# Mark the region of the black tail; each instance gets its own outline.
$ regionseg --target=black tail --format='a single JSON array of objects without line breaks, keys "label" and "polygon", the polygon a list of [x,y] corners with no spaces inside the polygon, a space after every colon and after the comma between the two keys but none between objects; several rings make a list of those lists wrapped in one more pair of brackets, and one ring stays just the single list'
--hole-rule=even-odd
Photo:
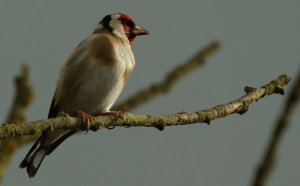
[{"label": "black tail", "polygon": [[34,144],[23,160],[18,167],[23,168],[27,167],[27,171],[28,175],[30,178],[34,176],[39,168],[41,163],[46,155],[47,155],[45,149],[42,149],[41,146],[42,139],[43,135],[40,136],[40,137]]},{"label": "black tail", "polygon": [[50,134],[52,138],[54,133],[56,132],[46,132],[41,135],[31,148],[19,166],[21,168],[27,168],[27,173],[30,178],[34,177],[40,166],[45,156],[50,154],[55,148],[67,138],[76,132],[76,130],[73,130],[69,131],[65,131],[65,133],[61,135],[61,133],[57,135],[57,138],[51,139],[51,143],[47,145],[49,138]]},{"label": "black tail", "polygon": [[[29,151],[19,166],[20,168],[24,168],[26,167],[29,178],[34,177],[40,166],[45,156],[50,154],[55,148],[67,138],[76,132],[75,130],[56,130],[52,132],[44,132],[34,144]],[[52,118],[56,117],[59,112],[60,111],[58,107],[55,103],[55,95],[54,95],[49,112],[48,117],[48,118]]]}]

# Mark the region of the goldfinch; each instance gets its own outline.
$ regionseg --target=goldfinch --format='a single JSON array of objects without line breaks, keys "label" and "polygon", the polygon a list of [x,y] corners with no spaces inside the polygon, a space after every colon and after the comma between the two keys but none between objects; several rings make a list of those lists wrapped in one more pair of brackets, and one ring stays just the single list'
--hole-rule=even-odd
[{"label": "goldfinch", "polygon": [[[99,23],[91,35],[90,35],[77,46],[65,62],[61,69],[56,88],[49,112],[48,118],[52,118],[57,117],[58,113],[62,111],[72,116],[79,116],[88,129],[88,125],[94,116],[100,115],[104,113],[110,113],[110,109],[122,91],[128,78],[135,66],[135,59],[131,47],[136,37],[137,36],[150,34],[147,30],[141,27],[136,25],[132,18],[125,14],[115,13],[104,17]],[[19,166],[21,168],[27,168],[28,177],[34,177],[42,162],[45,156],[50,154],[53,150],[67,138],[78,131],[76,130],[66,130],[61,129],[57,130],[44,132],[34,144],[31,148],[26,156]]]}]

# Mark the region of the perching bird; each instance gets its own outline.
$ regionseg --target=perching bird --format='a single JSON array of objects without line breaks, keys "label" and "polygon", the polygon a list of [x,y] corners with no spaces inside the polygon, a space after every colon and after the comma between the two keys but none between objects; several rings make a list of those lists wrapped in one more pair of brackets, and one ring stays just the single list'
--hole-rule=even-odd
[{"label": "perching bird", "polygon": [[[134,43],[136,36],[149,34],[147,30],[136,25],[132,18],[125,14],[115,13],[104,17],[99,23],[94,32],[79,44],[71,54],[62,67],[59,76],[55,93],[51,105],[48,118],[52,118],[57,117],[58,113],[62,111],[72,116],[76,116],[80,117],[84,124],[88,125],[89,121],[95,116],[105,113],[114,113],[109,111],[112,106],[121,92],[125,84],[135,65],[135,59],[130,46]],[[30,178],[34,176],[39,168],[45,156],[50,154],[54,149],[68,137],[77,132],[76,130],[68,130],[58,129],[60,130],[47,131],[42,134],[32,147],[24,159],[20,164],[20,168],[27,168],[27,173]]]}]

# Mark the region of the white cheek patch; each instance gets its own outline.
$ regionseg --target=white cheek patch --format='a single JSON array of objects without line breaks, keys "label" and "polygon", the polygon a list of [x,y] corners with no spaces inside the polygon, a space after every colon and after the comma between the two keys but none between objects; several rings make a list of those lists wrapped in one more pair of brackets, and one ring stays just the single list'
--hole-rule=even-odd
[{"label": "white cheek patch", "polygon": [[119,14],[113,14],[112,16],[111,14],[111,19],[119,19],[121,15]]},{"label": "white cheek patch", "polygon": [[121,21],[119,20],[112,19],[109,24],[109,26],[113,29],[113,33],[115,33],[117,35],[121,37],[125,36],[125,34]]},{"label": "white cheek patch", "polygon": [[113,19],[109,22],[109,26],[114,29],[120,27],[118,26],[122,23],[118,20]]}]

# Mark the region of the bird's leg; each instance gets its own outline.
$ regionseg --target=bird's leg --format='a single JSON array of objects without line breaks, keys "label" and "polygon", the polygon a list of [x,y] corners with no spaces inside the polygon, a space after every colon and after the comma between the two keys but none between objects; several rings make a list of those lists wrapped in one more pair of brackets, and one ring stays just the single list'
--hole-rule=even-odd
[{"label": "bird's leg", "polygon": [[84,112],[78,109],[75,109],[75,114],[79,117],[83,124],[83,126],[82,130],[85,130],[87,134],[88,130],[89,132],[91,122],[93,122],[97,119],[93,116],[91,116],[91,115]]}]

